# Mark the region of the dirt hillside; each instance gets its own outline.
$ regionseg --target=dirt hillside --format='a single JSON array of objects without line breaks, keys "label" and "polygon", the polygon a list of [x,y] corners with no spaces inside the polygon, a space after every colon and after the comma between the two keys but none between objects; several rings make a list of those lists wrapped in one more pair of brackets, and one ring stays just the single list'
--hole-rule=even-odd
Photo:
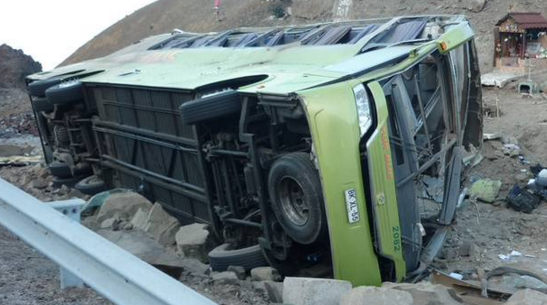
[{"label": "dirt hillside", "polygon": [[[224,20],[218,23],[212,10],[213,0],[160,0],[141,9],[121,20],[92,39],[62,63],[64,65],[103,56],[148,36],[168,32],[176,28],[188,31],[203,32],[216,31],[243,26],[267,26],[279,24],[305,24],[332,20],[334,5],[340,0],[222,0],[222,8],[225,14]],[[477,33],[477,41],[481,58],[483,72],[491,69],[493,41],[492,29],[495,23],[509,11],[539,11],[547,15],[547,7],[544,0],[387,0],[380,1],[363,0],[353,0],[350,18],[359,19],[421,14],[464,14],[469,17]],[[292,16],[282,19],[273,18],[278,6],[291,8]]]},{"label": "dirt hillside", "polygon": [[8,45],[2,44],[0,47],[0,88],[6,89],[7,88],[11,89],[16,88],[25,88],[25,76],[42,71],[42,65],[38,62],[34,61],[32,57],[27,55],[21,50],[14,49]]}]

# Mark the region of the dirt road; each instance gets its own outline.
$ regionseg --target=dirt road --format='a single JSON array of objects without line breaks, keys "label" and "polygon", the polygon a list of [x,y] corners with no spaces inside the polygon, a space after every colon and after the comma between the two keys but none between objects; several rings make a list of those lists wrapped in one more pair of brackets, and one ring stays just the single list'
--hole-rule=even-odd
[{"label": "dirt road", "polygon": [[32,305],[36,304],[45,305],[103,305],[112,304],[107,300],[99,296],[90,289],[69,289],[64,291],[59,288],[59,271],[57,265],[33,249],[28,246],[9,232],[4,228],[0,226],[0,305]]}]

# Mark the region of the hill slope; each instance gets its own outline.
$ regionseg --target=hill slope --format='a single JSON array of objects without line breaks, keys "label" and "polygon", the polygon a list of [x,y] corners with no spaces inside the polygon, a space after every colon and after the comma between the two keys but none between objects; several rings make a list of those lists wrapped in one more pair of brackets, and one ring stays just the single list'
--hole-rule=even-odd
[{"label": "hill slope", "polygon": [[2,44],[0,47],[0,88],[10,88],[8,89],[19,88],[21,89],[26,87],[25,77],[28,75],[43,71],[42,70],[42,65],[38,62],[34,61],[32,57],[27,55],[21,50],[14,49],[6,44]]},{"label": "hill slope", "polygon": [[[219,23],[213,15],[212,0],[159,0],[139,10],[118,22],[88,42],[61,64],[64,65],[103,56],[148,36],[168,32],[176,28],[187,31],[200,32],[218,31],[241,26],[266,26],[282,24],[300,24],[321,22],[332,20],[334,3],[340,0],[223,0],[222,5],[226,18]],[[477,33],[477,42],[483,70],[489,70],[492,62],[493,42],[492,29],[496,22],[510,10],[517,11],[537,11],[547,13],[547,7],[542,0],[409,0],[385,0],[381,1],[365,0],[354,0],[350,17],[355,19],[388,17],[406,15],[445,14],[464,14],[469,17]],[[272,19],[273,8],[280,3],[285,6],[291,6],[292,16],[283,20]]]}]

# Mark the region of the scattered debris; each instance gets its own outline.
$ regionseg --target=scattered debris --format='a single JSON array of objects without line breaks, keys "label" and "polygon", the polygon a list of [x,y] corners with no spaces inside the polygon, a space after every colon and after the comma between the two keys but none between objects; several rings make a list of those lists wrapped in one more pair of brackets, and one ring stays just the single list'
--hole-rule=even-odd
[{"label": "scattered debris", "polygon": [[477,199],[484,202],[488,203],[492,203],[496,201],[498,194],[502,184],[502,182],[498,180],[482,179],[474,182],[469,191],[469,194],[472,200]]},{"label": "scattered debris", "polygon": [[498,257],[502,260],[508,260],[512,257],[518,257],[522,256],[522,253],[514,250],[512,252],[506,255],[502,254],[499,254]]},{"label": "scattered debris", "polygon": [[530,213],[539,206],[540,202],[540,197],[535,194],[534,191],[528,188],[521,189],[518,185],[515,185],[511,191],[510,190],[507,200],[509,208],[510,207],[516,211],[527,213]]}]

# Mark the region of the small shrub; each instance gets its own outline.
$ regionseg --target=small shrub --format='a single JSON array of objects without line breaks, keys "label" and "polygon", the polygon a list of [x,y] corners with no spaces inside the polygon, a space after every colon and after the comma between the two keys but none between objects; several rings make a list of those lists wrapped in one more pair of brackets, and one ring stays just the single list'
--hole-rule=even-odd
[{"label": "small shrub", "polygon": [[274,1],[276,2],[272,3],[270,8],[272,15],[276,17],[277,18],[281,18],[285,16],[285,9],[283,4],[281,3],[284,1]]}]

